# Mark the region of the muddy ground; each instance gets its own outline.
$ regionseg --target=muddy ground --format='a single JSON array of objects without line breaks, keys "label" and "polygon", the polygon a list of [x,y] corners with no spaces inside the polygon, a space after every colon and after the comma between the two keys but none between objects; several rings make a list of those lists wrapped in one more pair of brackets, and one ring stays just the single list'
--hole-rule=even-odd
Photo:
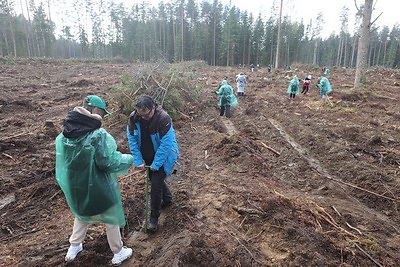
[{"label": "muddy ground", "polygon": [[[359,91],[351,90],[354,74],[354,69],[333,68],[329,78],[334,88],[329,103],[321,103],[315,83],[322,70],[311,66],[294,66],[292,71],[258,69],[252,73],[242,69],[212,66],[193,70],[201,97],[198,101],[186,104],[181,110],[181,116],[174,123],[181,152],[182,169],[170,185],[174,195],[174,204],[162,211],[159,232],[150,235],[140,232],[144,218],[144,174],[132,169],[127,175],[119,177],[127,222],[123,230],[124,244],[133,248],[135,255],[122,266],[399,266],[400,262],[400,143],[399,70],[375,69],[368,72],[370,88]],[[31,61],[20,64],[0,64],[0,266],[62,266],[69,245],[68,240],[74,219],[54,178],[54,139],[61,130],[64,116],[88,94],[96,94],[107,100],[113,115],[104,121],[103,127],[116,138],[120,152],[129,153],[125,135],[126,115],[119,113],[121,104],[114,100],[111,88],[119,85],[124,72],[134,76],[136,65],[109,63],[43,63]],[[244,70],[250,79],[244,97],[239,98],[239,105],[233,108],[233,116],[229,119],[219,116],[216,96],[210,93],[226,75],[234,85],[234,76]],[[70,266],[109,266],[112,257],[102,225],[90,226],[84,245],[85,249]],[[297,96],[294,101],[289,100],[286,89],[293,74],[303,78],[310,73],[314,77],[309,94]]]}]

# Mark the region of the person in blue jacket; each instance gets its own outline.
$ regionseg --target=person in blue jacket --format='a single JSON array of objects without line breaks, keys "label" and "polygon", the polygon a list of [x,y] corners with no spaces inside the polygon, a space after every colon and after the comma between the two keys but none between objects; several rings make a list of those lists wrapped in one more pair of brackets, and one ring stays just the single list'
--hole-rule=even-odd
[{"label": "person in blue jacket", "polygon": [[129,117],[127,129],[127,134],[130,150],[134,158],[134,167],[145,170],[145,166],[149,166],[149,174],[151,182],[150,219],[148,231],[156,231],[158,227],[158,220],[161,208],[171,205],[172,201],[172,194],[165,182],[165,177],[171,173],[176,162],[180,156],[171,117],[149,96],[143,95],[138,98],[136,105],[136,110],[131,113]]}]

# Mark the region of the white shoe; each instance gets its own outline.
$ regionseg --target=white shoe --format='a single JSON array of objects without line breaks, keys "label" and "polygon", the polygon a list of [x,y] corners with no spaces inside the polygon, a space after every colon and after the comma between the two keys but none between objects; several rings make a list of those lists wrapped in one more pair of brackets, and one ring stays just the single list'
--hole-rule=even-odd
[{"label": "white shoe", "polygon": [[67,255],[65,257],[65,261],[70,262],[74,261],[78,253],[82,251],[83,249],[82,242],[80,245],[76,246],[71,245],[68,250]]},{"label": "white shoe", "polygon": [[132,253],[132,249],[124,246],[118,253],[114,254],[114,256],[112,260],[112,264],[114,265],[118,265],[122,263],[125,260],[131,257],[133,252]]}]

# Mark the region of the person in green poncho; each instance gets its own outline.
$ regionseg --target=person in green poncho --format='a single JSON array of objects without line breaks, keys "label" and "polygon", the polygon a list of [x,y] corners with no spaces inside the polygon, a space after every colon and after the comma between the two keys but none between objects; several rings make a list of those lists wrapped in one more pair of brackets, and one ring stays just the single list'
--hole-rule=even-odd
[{"label": "person in green poncho", "polygon": [[105,130],[101,127],[102,119],[106,114],[110,114],[106,109],[106,103],[99,96],[91,95],[86,97],[82,105],[75,108],[69,112],[64,121],[64,130],[56,137],[56,179],[64,194],[71,211],[75,217],[72,234],[69,239],[70,245],[65,260],[71,263],[83,249],[82,245],[88,228],[88,224],[105,223],[108,243],[114,255],[111,264],[120,264],[132,255],[132,249],[123,246],[121,238],[120,227],[125,226],[125,221],[120,192],[118,184],[117,174],[126,174],[133,162],[133,157],[129,154],[123,154],[118,151],[115,139]]},{"label": "person in green poncho", "polygon": [[320,90],[320,98],[321,98],[323,102],[325,102],[329,101],[329,98],[327,94],[331,92],[332,90],[331,84],[330,84],[329,80],[325,77],[321,76],[318,81],[318,83],[317,85]]},{"label": "person in green poncho", "polygon": [[287,93],[289,93],[289,99],[290,99],[294,100],[296,95],[299,95],[300,93],[300,84],[299,80],[297,76],[293,76],[295,77],[291,80],[287,90]]},{"label": "person in green poncho", "polygon": [[229,118],[231,117],[231,106],[234,106],[238,104],[237,99],[234,93],[232,86],[230,86],[226,80],[224,80],[220,83],[218,91],[212,91],[214,92],[220,96],[219,102],[220,108],[220,116],[223,116],[225,112],[226,117]]}]

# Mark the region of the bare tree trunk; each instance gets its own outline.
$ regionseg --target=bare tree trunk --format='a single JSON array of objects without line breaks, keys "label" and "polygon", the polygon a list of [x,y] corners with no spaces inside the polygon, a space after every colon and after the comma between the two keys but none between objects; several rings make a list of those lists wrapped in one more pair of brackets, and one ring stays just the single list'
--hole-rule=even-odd
[{"label": "bare tree trunk", "polygon": [[360,36],[358,48],[356,68],[356,72],[354,84],[354,88],[359,88],[366,84],[366,77],[367,61],[369,46],[370,33],[371,23],[372,10],[373,0],[365,0],[363,15],[362,24],[360,30]]},{"label": "bare tree trunk", "polygon": [[383,66],[386,66],[386,54],[387,44],[387,40],[385,40],[384,49],[383,64]]},{"label": "bare tree trunk", "polygon": [[379,43],[379,47],[378,54],[377,64],[380,65],[380,57],[382,45],[382,44],[381,40]]},{"label": "bare tree trunk", "polygon": [[318,43],[318,38],[316,38],[314,44],[313,60],[313,64],[315,65],[319,64],[317,63],[317,59]]},{"label": "bare tree trunk", "polygon": [[348,57],[347,53],[348,55],[347,46],[348,48],[347,43],[347,34],[345,34],[344,41],[344,60],[343,64],[344,62],[344,67],[345,67],[349,66],[347,64],[348,61]]},{"label": "bare tree trunk", "polygon": [[20,0],[21,10],[22,16],[21,16],[23,21],[25,36],[26,34],[26,39],[27,47],[28,57],[31,57],[30,45],[29,38],[29,34],[27,29],[26,20],[23,15],[24,11],[23,13],[23,7],[22,0]]},{"label": "bare tree trunk", "polygon": [[[270,43],[270,59],[269,63],[270,62],[269,64],[272,64],[273,60],[273,39],[272,39]],[[271,33],[271,38],[273,38],[273,33],[272,35]]]},{"label": "bare tree trunk", "polygon": [[341,46],[342,42],[342,34],[340,34],[338,49],[337,54],[336,62],[336,66],[339,66],[340,64],[341,47],[342,45]]},{"label": "bare tree trunk", "polygon": [[278,68],[279,66],[279,56],[280,42],[281,26],[282,12],[283,0],[281,0],[280,10],[280,14],[278,23],[278,27],[277,42],[277,46],[275,62],[275,68]]},{"label": "bare tree trunk", "polygon": [[14,57],[17,57],[16,43],[14,30],[13,25],[12,19],[11,8],[8,1],[7,0],[8,16],[10,29],[12,41],[13,43],[13,47]]},{"label": "bare tree trunk", "polygon": [[355,50],[357,37],[356,34],[354,37],[352,49],[352,53],[351,58],[350,67],[353,67],[355,53],[356,49]]},{"label": "bare tree trunk", "polygon": [[181,5],[181,36],[182,34],[181,39],[181,61],[184,61],[184,11],[183,2]]}]

